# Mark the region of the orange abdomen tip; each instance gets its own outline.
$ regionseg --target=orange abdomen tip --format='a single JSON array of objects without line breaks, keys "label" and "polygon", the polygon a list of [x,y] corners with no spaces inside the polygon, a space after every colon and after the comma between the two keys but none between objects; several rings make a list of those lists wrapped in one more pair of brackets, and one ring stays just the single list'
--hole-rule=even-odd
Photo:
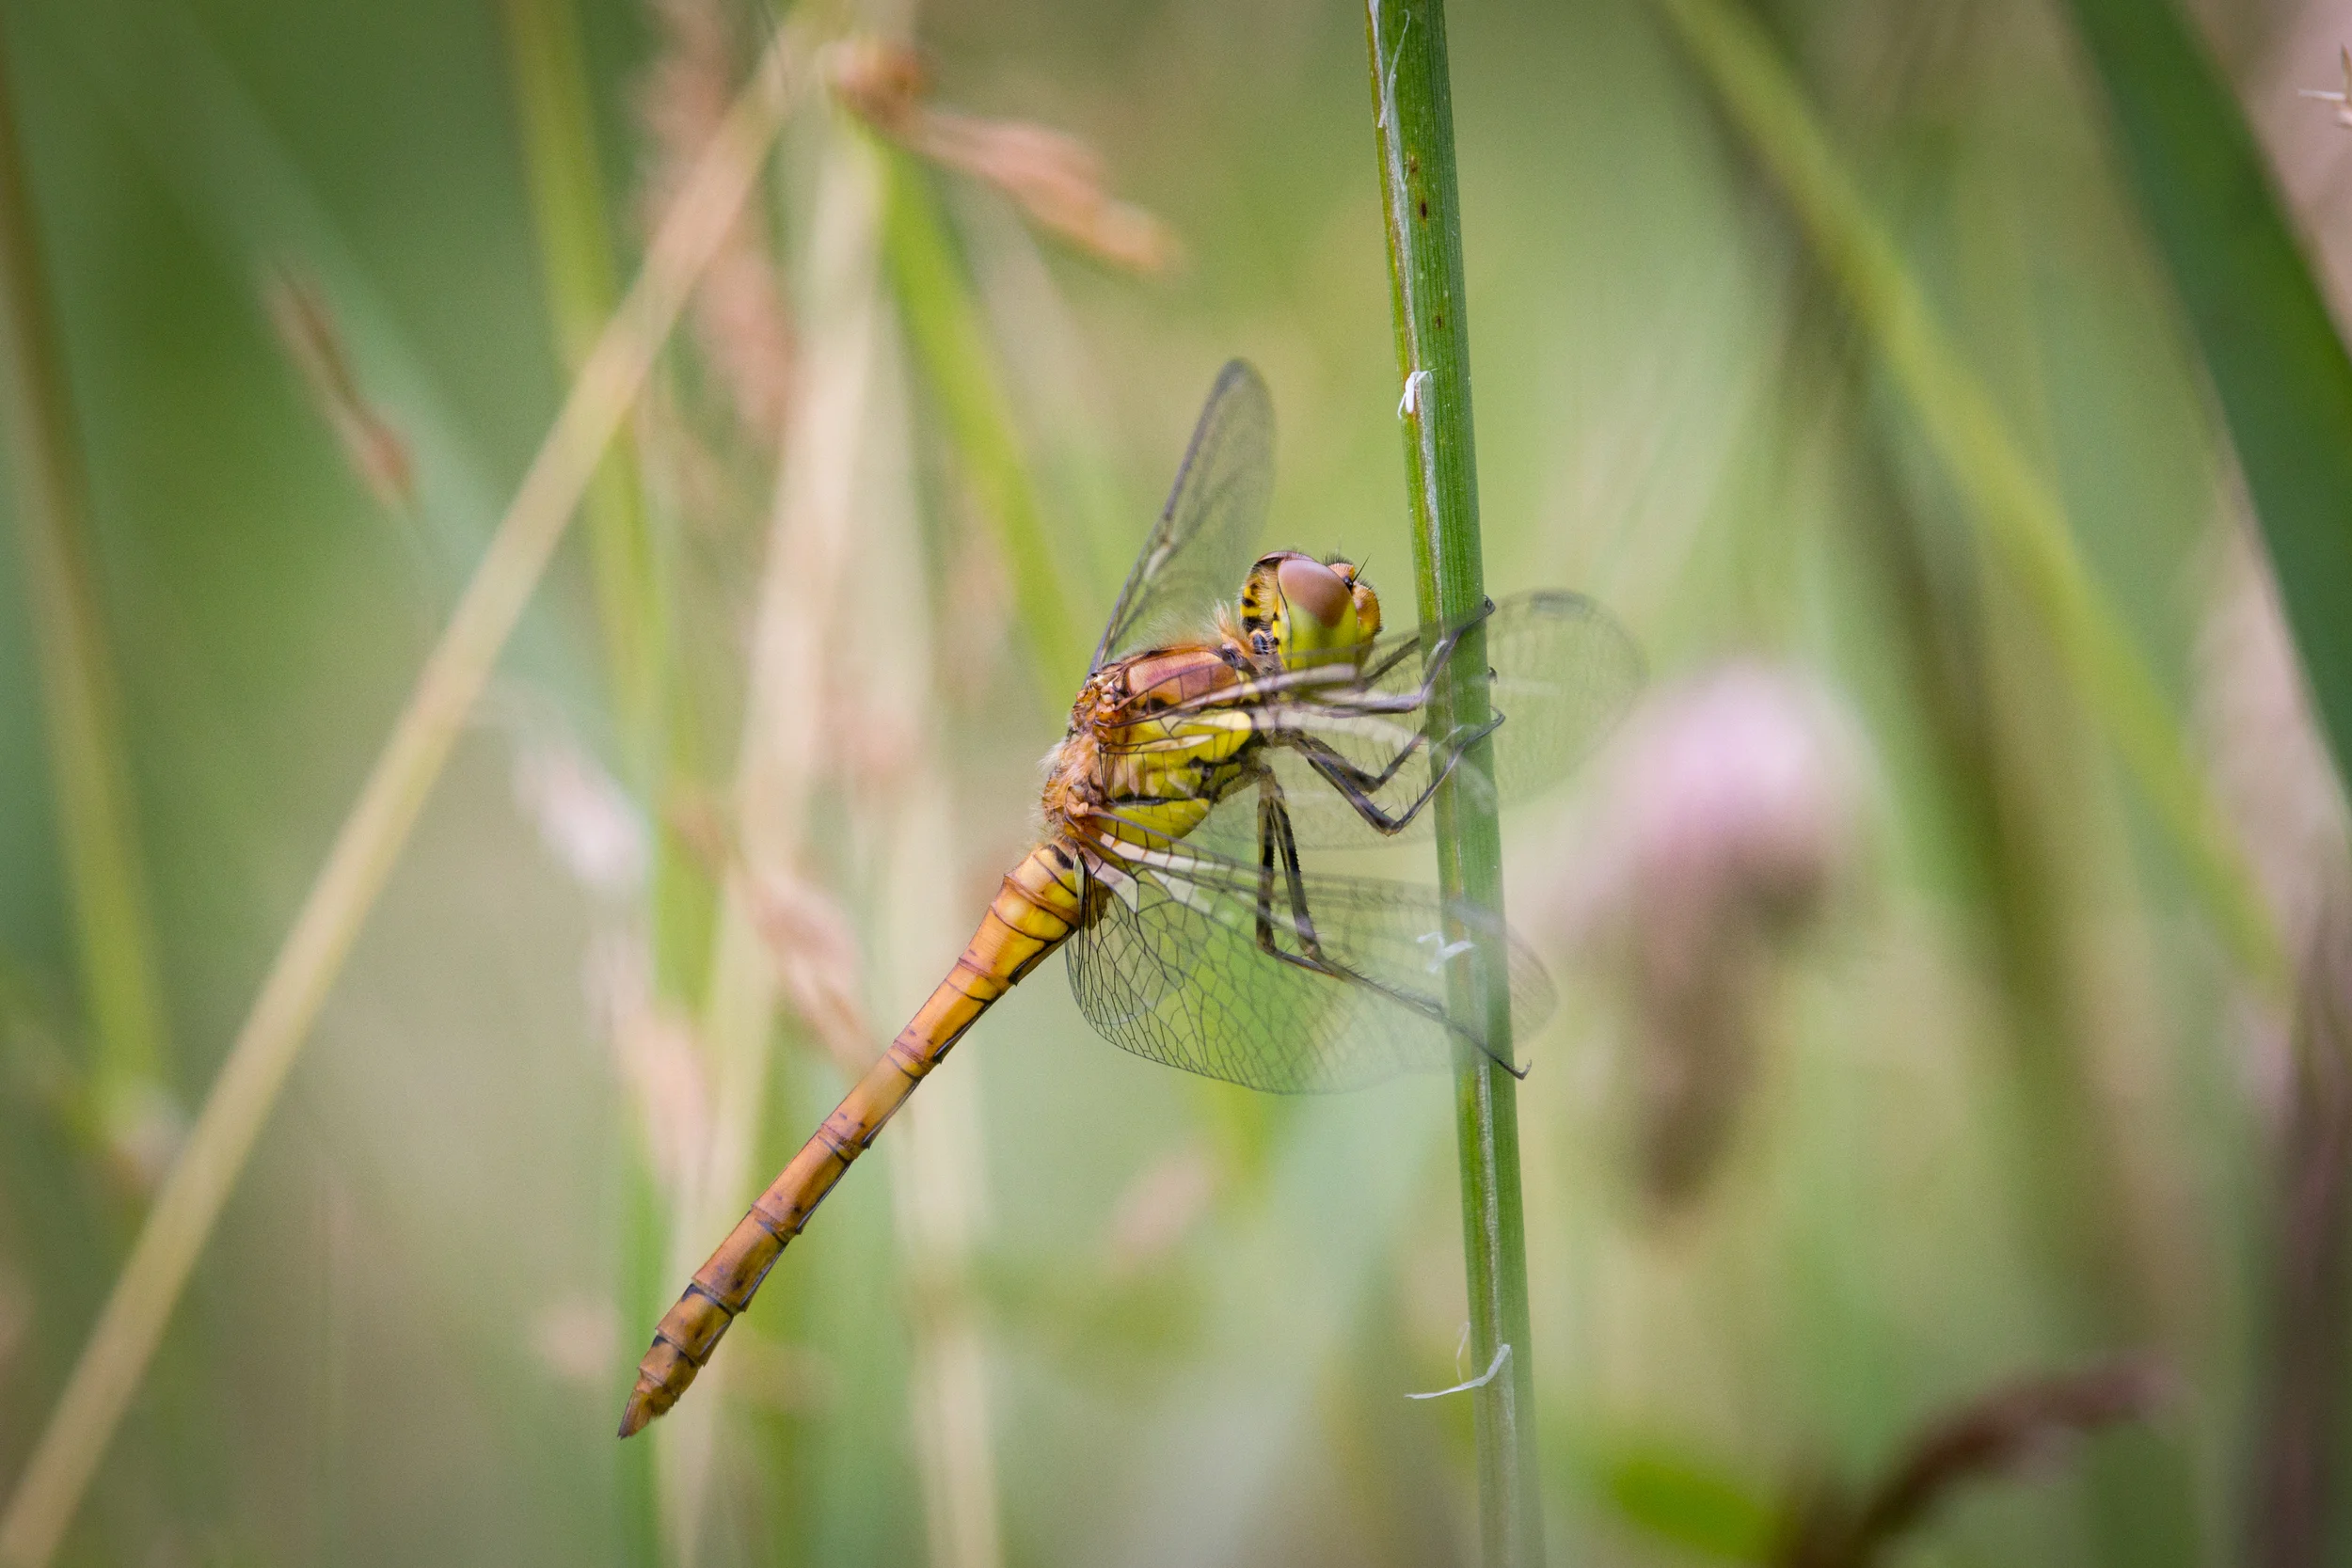
[{"label": "orange abdomen tip", "polygon": [[669,1411],[692,1381],[700,1368],[677,1353],[675,1346],[658,1339],[641,1365],[635,1386],[626,1406],[618,1435],[627,1439]]}]

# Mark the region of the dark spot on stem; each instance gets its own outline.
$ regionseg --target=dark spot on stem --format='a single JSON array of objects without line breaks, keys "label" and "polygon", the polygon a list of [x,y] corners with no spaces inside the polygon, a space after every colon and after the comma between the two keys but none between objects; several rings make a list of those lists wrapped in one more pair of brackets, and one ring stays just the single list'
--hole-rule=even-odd
[{"label": "dark spot on stem", "polygon": [[1428,215],[1428,207],[1425,198],[1418,201],[1418,212],[1421,218],[1425,221]]}]

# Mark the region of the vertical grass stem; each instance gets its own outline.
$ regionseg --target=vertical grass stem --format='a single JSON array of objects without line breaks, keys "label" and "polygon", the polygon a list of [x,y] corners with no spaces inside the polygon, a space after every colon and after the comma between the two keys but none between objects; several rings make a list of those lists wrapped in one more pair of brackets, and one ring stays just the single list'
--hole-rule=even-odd
[{"label": "vertical grass stem", "polygon": [[993,349],[930,177],[912,154],[884,147],[888,184],[884,240],[897,302],[913,355],[937,404],[975,499],[994,534],[1012,579],[1018,624],[1025,635],[1049,719],[1057,724],[1068,712],[1062,705],[1083,680],[1092,645],[1073,617],[1055,543],[1046,531],[1025,453],[1010,421]]},{"label": "vertical grass stem", "polygon": [[[1442,0],[1367,0],[1368,46],[1394,307],[1420,616],[1424,628],[1467,613],[1484,602],[1458,203]],[[1487,1054],[1464,1050],[1456,1072],[1456,1103],[1472,1360],[1501,1372],[1469,1394],[1474,1402],[1485,1561],[1515,1568],[1543,1560],[1543,1524],[1535,1445],[1529,1310],[1514,1078]],[[1435,798],[1440,888],[1446,901],[1501,915],[1501,838],[1487,792],[1458,792],[1449,780]],[[1506,1060],[1513,1050],[1504,956],[1481,934],[1448,972],[1448,1006]],[[1487,721],[1483,633],[1472,631],[1458,651],[1429,718],[1433,736]],[[1489,747],[1481,741],[1462,764],[1473,775],[1490,768]]]},{"label": "vertical grass stem", "polygon": [[0,46],[0,382],[7,398],[9,465],[36,641],[60,856],[72,908],[86,1023],[95,1052],[95,1106],[111,1132],[163,1077],[165,1026],[121,737],[121,717],[89,560],[88,490],[19,142],[7,50]]},{"label": "vertical grass stem", "polygon": [[[655,984],[665,999],[680,999],[700,975],[707,958],[691,937],[710,921],[711,891],[692,871],[663,818],[663,802],[692,737],[670,703],[670,586],[662,544],[654,531],[636,440],[626,426],[616,434],[583,499],[582,514],[619,768],[655,827],[649,916]],[[579,375],[618,302],[619,285],[593,107],[593,92],[575,0],[503,0],[510,69],[554,343],[565,377]],[[667,1259],[668,1240],[650,1205],[632,1205],[626,1243],[641,1258]],[[640,1446],[626,1454],[634,1497],[650,1497],[655,1487],[650,1449]],[[630,1537],[637,1561],[653,1560],[651,1517],[640,1512]]]},{"label": "vertical grass stem", "polygon": [[[550,316],[565,374],[579,375],[617,303],[618,293],[584,52],[573,0],[504,0],[510,59]],[[628,773],[641,789],[656,778],[661,760],[660,712],[665,675],[666,633],[661,574],[647,511],[635,442],[625,428],[612,443],[583,501],[592,571],[616,722]]]}]

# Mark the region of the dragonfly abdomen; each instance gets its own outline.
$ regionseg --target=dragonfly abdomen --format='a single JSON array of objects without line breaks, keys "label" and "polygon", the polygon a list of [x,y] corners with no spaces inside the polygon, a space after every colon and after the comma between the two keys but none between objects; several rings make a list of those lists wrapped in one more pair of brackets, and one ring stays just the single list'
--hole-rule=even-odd
[{"label": "dragonfly abdomen", "polygon": [[1071,935],[1080,916],[1084,882],[1075,856],[1057,841],[1035,847],[1006,878],[962,956],[883,1055],[858,1082],[714,1253],[662,1320],[640,1368],[619,1433],[627,1438],[670,1409],[705,1365],[734,1318],[746,1307],[781,1252],[919,1084],[986,1008]]}]

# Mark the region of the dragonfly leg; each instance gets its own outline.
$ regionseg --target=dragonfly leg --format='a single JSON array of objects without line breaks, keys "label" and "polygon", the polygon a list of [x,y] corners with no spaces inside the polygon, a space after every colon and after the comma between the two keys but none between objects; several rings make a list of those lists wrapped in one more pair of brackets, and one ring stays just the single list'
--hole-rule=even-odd
[{"label": "dragonfly leg", "polygon": [[1416,689],[1399,693],[1369,690],[1421,649],[1418,640],[1408,640],[1380,659],[1361,668],[1343,663],[1307,666],[1248,681],[1240,687],[1185,699],[1165,710],[1167,716],[1190,716],[1244,701],[1289,700],[1309,706],[1323,704],[1330,717],[1343,717],[1412,712],[1424,707],[1435,692],[1438,676],[1449,663],[1465,633],[1496,612],[1495,601],[1487,598],[1476,612],[1453,626],[1432,644],[1422,682]]},{"label": "dragonfly leg", "polygon": [[[1404,765],[1428,742],[1425,734],[1416,732],[1376,772],[1345,757],[1319,737],[1305,730],[1291,730],[1274,735],[1275,743],[1290,745],[1317,763],[1318,770],[1334,782],[1341,776],[1368,794],[1375,794],[1388,785]],[[1479,726],[1459,726],[1439,745],[1446,757],[1439,777],[1449,773],[1469,747],[1495,733],[1504,717],[1496,713]],[[1405,814],[1406,821],[1418,808],[1418,802]]]},{"label": "dragonfly leg", "polygon": [[[1445,632],[1432,648],[1428,663],[1431,669],[1443,668],[1463,634],[1471,626],[1481,624],[1497,610],[1495,603],[1490,597],[1484,600],[1479,610]],[[1365,671],[1363,678],[1368,681],[1375,681],[1391,673],[1402,660],[1416,650],[1416,644],[1409,641],[1396,649],[1377,665]]]},{"label": "dragonfly leg", "polygon": [[1392,779],[1405,762],[1420,749],[1425,737],[1416,736],[1377,773],[1355,764],[1314,736],[1300,733],[1283,736],[1281,741],[1298,751],[1321,777],[1334,788],[1366,824],[1382,835],[1393,835],[1409,826],[1461,761],[1469,747],[1492,734],[1503,720],[1499,714],[1477,727],[1457,731],[1441,745],[1443,760],[1430,781],[1411,801],[1393,814],[1381,806],[1373,797]]},{"label": "dragonfly leg", "polygon": [[1307,757],[1327,779],[1338,784],[1342,780],[1368,795],[1385,788],[1407,761],[1426,745],[1427,736],[1416,732],[1377,772],[1352,761],[1319,737],[1307,732],[1295,732],[1283,740]]},{"label": "dragonfly leg", "polygon": [[[1332,959],[1324,952],[1308,908],[1304,879],[1291,825],[1279,783],[1269,774],[1261,774],[1261,851],[1257,921],[1259,946],[1269,956],[1298,968],[1337,980],[1364,985],[1458,1034],[1471,1045],[1492,1056],[1483,1040],[1449,1021],[1438,1002],[1416,995]],[[1298,940],[1301,952],[1285,951],[1274,941],[1273,874],[1278,861],[1284,874],[1291,909],[1290,924]],[[1516,1077],[1524,1077],[1525,1069],[1496,1056],[1492,1058]]]},{"label": "dragonfly leg", "polygon": [[[1284,962],[1336,978],[1355,978],[1352,973],[1332,962],[1324,953],[1310,911],[1295,836],[1279,784],[1269,772],[1260,776],[1260,869],[1256,915],[1257,943],[1263,952]],[[1285,921],[1299,949],[1293,953],[1277,941],[1275,872],[1279,863],[1290,911]]]},{"label": "dragonfly leg", "polygon": [[[1260,697],[1306,693],[1292,700],[1304,711],[1321,706],[1329,716],[1342,717],[1414,712],[1425,706],[1435,693],[1438,680],[1451,660],[1463,636],[1493,613],[1497,606],[1488,598],[1476,613],[1453,626],[1432,645],[1422,683],[1410,691],[1387,692],[1366,689],[1392,673],[1419,645],[1409,641],[1375,663],[1359,670],[1343,665],[1300,668],[1250,685],[1244,690]],[[1195,701],[1197,707],[1233,698],[1231,691]]]},{"label": "dragonfly leg", "polygon": [[[1438,678],[1447,668],[1463,636],[1472,627],[1482,625],[1498,608],[1489,597],[1475,613],[1448,628],[1430,648],[1422,682],[1416,689],[1401,693],[1376,693],[1365,691],[1334,694],[1335,700],[1343,701],[1349,709],[1359,712],[1410,712],[1424,706],[1435,693]],[[1363,671],[1359,680],[1368,687],[1390,674],[1415,648],[1409,642],[1375,665]]]},{"label": "dragonfly leg", "polygon": [[1278,788],[1269,773],[1261,777],[1259,816],[1260,864],[1255,913],[1256,942],[1261,949],[1269,953],[1278,952],[1273,926],[1274,890],[1278,837],[1273,826],[1272,814],[1279,808],[1276,794]]}]

